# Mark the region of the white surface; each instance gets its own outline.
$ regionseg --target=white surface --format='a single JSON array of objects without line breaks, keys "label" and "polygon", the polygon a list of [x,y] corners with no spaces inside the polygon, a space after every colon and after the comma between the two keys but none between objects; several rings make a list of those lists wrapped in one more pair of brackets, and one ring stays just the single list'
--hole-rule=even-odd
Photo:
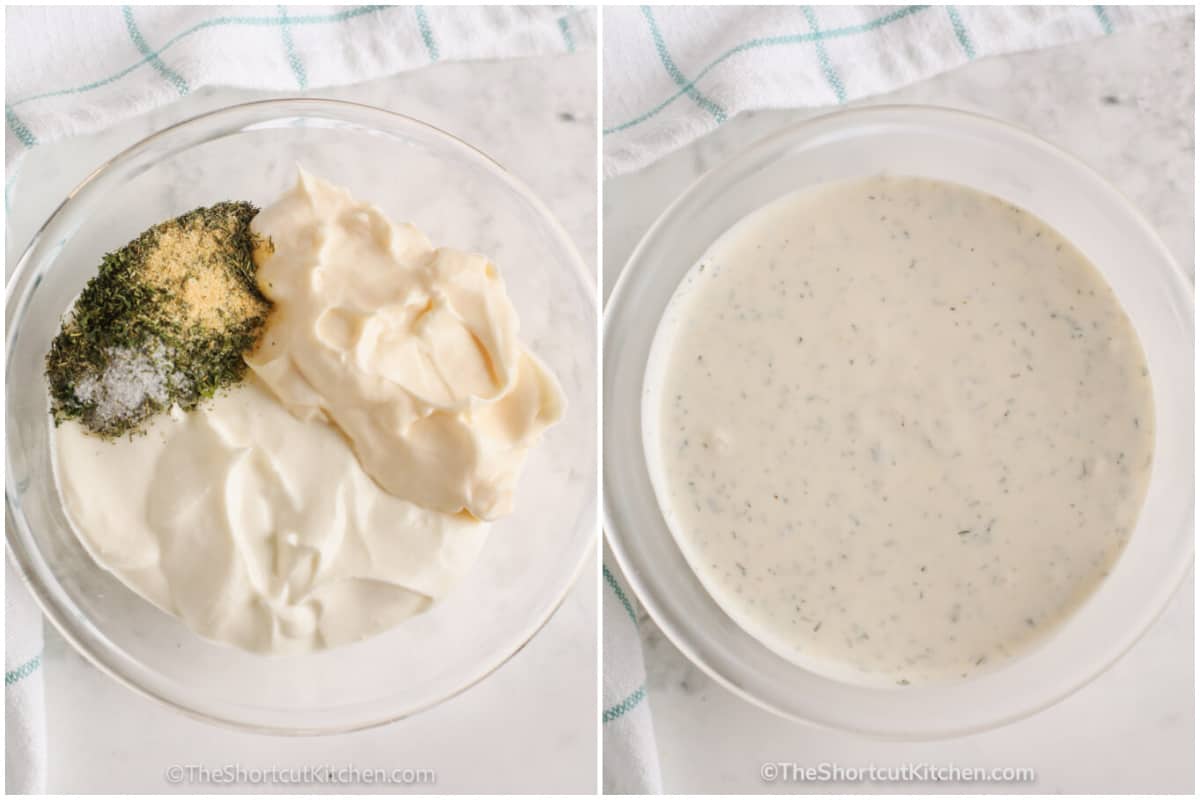
[{"label": "white surface", "polygon": [[[650,697],[666,792],[1003,791],[1050,793],[1192,792],[1194,776],[1194,583],[1189,579],[1148,634],[1106,674],[1064,702],[1027,720],[994,731],[953,740],[914,744],[883,742],[788,722],[736,698],[690,664],[647,619],[642,625]],[[1051,50],[988,59],[885,96],[872,99],[872,103],[926,103],[974,110],[1019,124],[1078,155],[1114,183],[1146,214],[1189,275],[1193,274],[1194,144],[1193,21],[1188,19]],[[781,126],[814,115],[812,111],[760,113],[737,118],[709,136],[639,173],[605,182],[605,292],[609,291],[639,238],[663,209],[694,179],[732,153]],[[1033,767],[1037,782],[972,787],[961,784],[892,785],[764,782],[759,772],[767,761],[817,767],[826,761],[845,768],[892,767],[918,763],[967,767]]]},{"label": "white surface", "polygon": [[[170,765],[199,765],[215,770],[234,765],[249,769],[332,767],[433,769],[437,784],[383,787],[387,791],[442,792],[592,792],[596,784],[596,560],[586,563],[581,578],[546,627],[506,665],[474,688],[430,711],[383,728],[335,737],[291,739],[234,732],[191,720],[129,691],[91,667],[51,630],[47,630],[45,665],[49,747],[48,790],[53,793],[93,792],[322,791],[381,791],[373,785],[249,786],[169,785],[163,775]],[[447,63],[356,86],[311,93],[389,108],[431,122],[485,150],[531,187],[567,229],[591,269],[595,268],[595,53],[488,63]],[[107,158],[153,130],[204,111],[273,94],[224,90],[199,92],[171,106],[99,134],[40,147],[25,157],[10,195],[11,213],[6,249],[9,270],[35,230],[74,185]]]}]

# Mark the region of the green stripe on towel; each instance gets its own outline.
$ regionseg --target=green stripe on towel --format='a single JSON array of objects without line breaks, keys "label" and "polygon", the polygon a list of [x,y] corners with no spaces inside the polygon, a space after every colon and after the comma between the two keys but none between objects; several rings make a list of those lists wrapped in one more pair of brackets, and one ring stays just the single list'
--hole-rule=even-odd
[{"label": "green stripe on towel", "polygon": [[623,701],[603,711],[603,723],[607,724],[623,716],[631,711],[639,705],[646,698],[646,690],[644,684]]},{"label": "green stripe on towel", "polygon": [[810,6],[804,6],[802,10],[815,37],[814,41],[821,67],[827,81],[833,90],[839,104],[844,104],[846,100],[845,90],[838,73],[834,67],[822,40],[820,28],[815,12]]},{"label": "green stripe on towel", "polygon": [[976,56],[976,52],[972,41],[968,31],[955,6],[947,6],[947,13],[955,33],[957,39],[969,60],[974,60]]},{"label": "green stripe on towel", "polygon": [[13,670],[6,671],[5,678],[5,682],[6,686],[11,686],[28,677],[38,669],[41,664],[41,653],[25,663]]},{"label": "green stripe on towel", "polygon": [[576,46],[573,34],[570,28],[568,14],[558,18],[557,23],[566,46],[567,52],[572,53],[576,52]]},{"label": "green stripe on towel", "polygon": [[664,68],[675,83],[701,108],[710,113],[718,124],[722,124],[726,119],[726,115],[723,109],[714,102],[702,94],[695,86],[695,81],[689,82],[678,68],[668,51],[665,42],[655,20],[652,9],[648,6],[642,6],[641,10],[648,24],[654,44]]},{"label": "green stripe on towel", "polygon": [[440,52],[431,27],[428,20],[424,6],[416,6],[415,13],[422,38],[430,58],[430,62],[437,62],[440,57]]},{"label": "green stripe on towel", "polygon": [[27,148],[31,148],[37,145],[37,139],[21,119],[16,114],[13,110],[12,106],[6,105],[6,122],[9,128],[21,143]]},{"label": "green stripe on towel", "polygon": [[181,96],[188,95],[189,87],[185,79],[165,64],[155,51],[153,51],[145,40],[137,26],[133,16],[133,9],[129,6],[123,6],[122,11],[126,28],[131,40],[138,50],[158,73],[175,87]]},{"label": "green stripe on towel", "polygon": [[623,605],[629,616],[636,626],[638,622],[637,618],[631,603],[627,596],[622,589],[612,572],[608,569],[607,565],[602,565],[602,572],[605,581],[610,587]]},{"label": "green stripe on towel", "polygon": [[308,82],[306,70],[296,50],[290,28],[286,6],[279,5],[281,35],[285,55],[295,77],[299,89],[303,90],[307,89]]}]

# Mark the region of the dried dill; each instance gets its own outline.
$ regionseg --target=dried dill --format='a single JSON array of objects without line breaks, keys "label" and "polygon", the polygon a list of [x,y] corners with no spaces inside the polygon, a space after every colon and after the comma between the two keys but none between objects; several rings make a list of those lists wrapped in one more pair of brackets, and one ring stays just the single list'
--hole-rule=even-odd
[{"label": "dried dill", "polygon": [[260,243],[248,225],[259,209],[247,202],[226,202],[193,211],[152,227],[124,247],[104,256],[97,275],[88,282],[67,316],[46,357],[46,370],[55,424],[75,418],[94,433],[107,438],[137,431],[146,419],[177,404],[187,410],[243,377],[246,367],[242,354],[254,348],[271,306],[256,287],[253,252]]}]

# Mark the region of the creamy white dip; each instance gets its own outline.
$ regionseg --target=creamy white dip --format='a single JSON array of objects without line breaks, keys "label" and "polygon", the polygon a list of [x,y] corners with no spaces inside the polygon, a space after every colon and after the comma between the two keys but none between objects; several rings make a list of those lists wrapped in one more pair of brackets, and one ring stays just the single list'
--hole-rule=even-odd
[{"label": "creamy white dip", "polygon": [[1038,218],[1005,202],[961,186],[921,179],[882,177],[828,185],[783,198],[747,217],[717,240],[679,286],[660,327],[650,370],[656,486],[667,520],[686,558],[714,599],[749,633],[793,661],[849,681],[903,686],[964,677],[1019,654],[1055,627],[1097,587],[1118,557],[1136,522],[1150,476],[1154,429],[1152,388],[1140,342],[1111,289],[1086,257]]}]

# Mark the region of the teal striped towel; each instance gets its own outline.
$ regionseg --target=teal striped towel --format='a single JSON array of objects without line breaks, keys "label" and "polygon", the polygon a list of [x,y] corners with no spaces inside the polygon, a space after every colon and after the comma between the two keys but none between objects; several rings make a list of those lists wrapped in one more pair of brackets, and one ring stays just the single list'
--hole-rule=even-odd
[{"label": "teal striped towel", "polygon": [[5,668],[6,754],[5,789],[8,794],[40,793],[45,791],[46,765],[46,735],[44,705],[44,684],[41,666],[43,642],[41,616],[31,594],[10,562],[6,565],[5,618]]},{"label": "teal striped towel", "polygon": [[660,768],[650,711],[639,627],[639,612],[634,595],[628,588],[606,547],[603,569],[602,605],[603,643],[602,715],[603,737],[603,790],[605,794],[656,794],[662,791]]},{"label": "teal striped towel", "polygon": [[612,176],[636,170],[710,131],[743,110],[830,107],[886,92],[989,55],[1047,47],[1116,32],[1139,24],[1191,14],[1193,7],[1103,6],[846,6],[702,7],[614,7],[604,9],[604,84],[603,133],[605,174]]},{"label": "teal striped towel", "polygon": [[592,7],[300,6],[188,6],[168,7],[95,6],[89,7],[14,7],[7,10],[6,173],[22,152],[40,143],[100,130],[122,119],[143,113],[209,85],[296,92],[359,82],[442,61],[506,58],[590,49],[595,45],[595,12]]}]

